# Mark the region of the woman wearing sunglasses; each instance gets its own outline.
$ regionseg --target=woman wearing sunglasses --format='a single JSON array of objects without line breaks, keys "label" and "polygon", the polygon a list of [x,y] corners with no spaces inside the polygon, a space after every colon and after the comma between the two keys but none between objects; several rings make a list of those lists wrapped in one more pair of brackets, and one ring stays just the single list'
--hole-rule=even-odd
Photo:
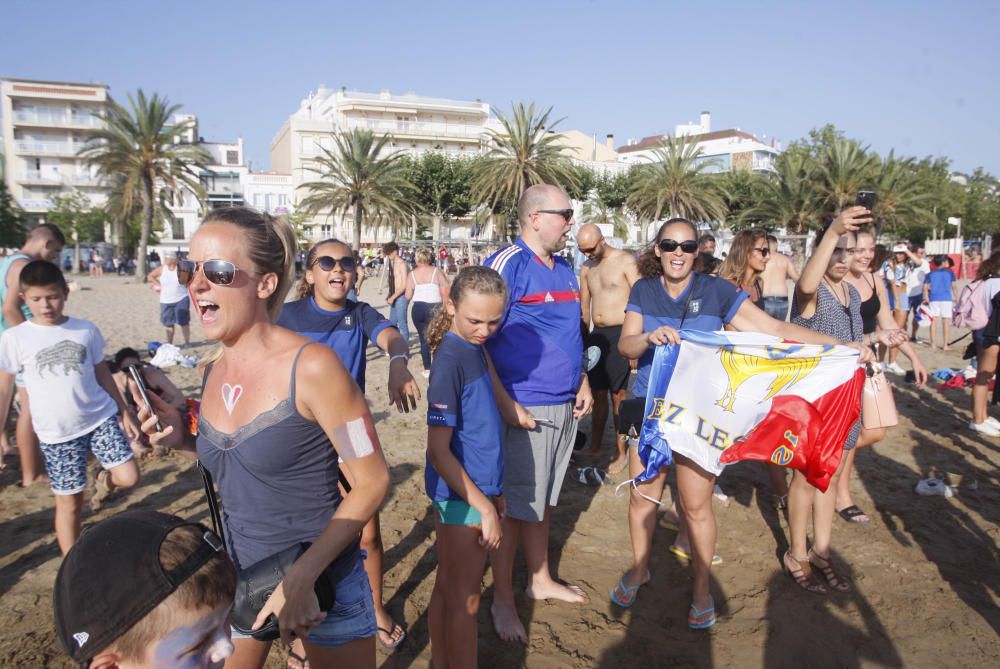
[{"label": "woman wearing sunglasses", "polygon": [[[640,360],[633,391],[638,398],[646,395],[655,345],[680,343],[679,330],[717,331],[728,325],[738,331],[758,332],[812,344],[840,344],[839,340],[771,317],[748,301],[746,293],[725,280],[693,271],[698,246],[696,225],[685,219],[675,218],[664,223],[659,230],[653,247],[639,262],[641,278],[632,288],[618,349],[627,358]],[[717,472],[708,472],[681,454],[675,454],[681,528],[689,537],[692,550],[693,595],[687,623],[693,629],[705,629],[716,622],[714,604],[709,587],[710,568],[716,545],[716,525],[712,504],[712,495]],[[640,587],[650,579],[649,560],[657,510],[667,474],[664,469],[654,478],[631,488],[629,522],[634,558],[633,565],[611,592],[612,601],[623,608],[633,605]],[[630,475],[634,478],[645,469],[635,449],[629,449]],[[870,350],[861,354],[871,356]]]},{"label": "woman wearing sunglasses", "polygon": [[[366,385],[366,349],[371,342],[390,355],[388,387],[390,401],[403,413],[415,408],[421,393],[408,369],[408,349],[399,332],[393,324],[367,303],[349,300],[348,289],[354,285],[357,269],[356,259],[348,245],[336,239],[329,239],[315,244],[308,252],[304,277],[300,287],[299,300],[286,304],[278,319],[278,324],[328,346],[337,354],[364,394]],[[383,557],[384,552],[377,512],[362,531],[361,546],[366,552],[365,567],[373,594],[380,643],[387,648],[396,648],[405,638],[406,630],[394,621],[382,602]],[[342,472],[348,487],[356,485],[348,469]]]},{"label": "woman wearing sunglasses", "polygon": [[[229,555],[240,570],[305,541],[311,543],[261,609],[256,622],[261,625],[272,612],[278,619],[284,643],[303,638],[311,666],[374,667],[376,620],[358,537],[383,500],[389,486],[389,476],[366,400],[340,359],[328,348],[274,324],[294,277],[295,236],[286,221],[242,207],[212,210],[191,240],[190,261],[182,269],[195,312],[206,338],[220,343],[205,368],[200,419],[196,438],[182,429],[179,413],[155,395],[149,395],[158,417],[141,408],[139,415],[152,444],[195,451],[217,483],[223,507],[223,534]],[[263,668],[271,644],[234,633],[235,652],[226,667]],[[314,589],[318,577],[334,581],[337,601],[328,613],[320,611]],[[346,496],[338,490],[338,454],[356,485]],[[157,432],[156,418],[166,427]]]}]

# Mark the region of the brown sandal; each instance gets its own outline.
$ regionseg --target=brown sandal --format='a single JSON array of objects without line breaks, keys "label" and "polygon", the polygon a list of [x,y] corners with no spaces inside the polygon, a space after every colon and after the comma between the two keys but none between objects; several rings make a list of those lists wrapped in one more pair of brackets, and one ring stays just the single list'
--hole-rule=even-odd
[{"label": "brown sandal", "polygon": [[807,591],[816,594],[826,594],[826,588],[812,571],[808,560],[798,560],[791,555],[790,551],[786,551],[783,558],[784,569],[795,581],[798,586]]},{"label": "brown sandal", "polygon": [[851,591],[851,586],[848,580],[838,571],[834,568],[832,560],[822,557],[810,549],[808,553],[808,562],[819,570],[831,588],[839,592],[845,593]]}]

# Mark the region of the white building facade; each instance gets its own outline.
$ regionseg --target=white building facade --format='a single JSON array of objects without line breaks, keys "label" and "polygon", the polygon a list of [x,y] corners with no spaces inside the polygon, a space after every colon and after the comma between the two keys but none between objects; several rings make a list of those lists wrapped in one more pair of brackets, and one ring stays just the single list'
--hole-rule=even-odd
[{"label": "white building facade", "polygon": [[[706,172],[746,171],[767,173],[775,171],[774,163],[781,150],[779,143],[775,139],[769,143],[737,128],[712,132],[710,112],[702,112],[699,123],[680,124],[675,127],[674,137],[685,137],[687,141],[696,143],[701,152],[697,162],[709,162]],[[632,164],[656,161],[654,149],[660,147],[667,136],[663,135],[654,135],[635,142],[631,141],[617,149],[621,161]]]},{"label": "white building facade", "polygon": [[195,192],[183,187],[165,198],[164,227],[159,233],[160,243],[149,247],[158,251],[161,256],[187,250],[191,239],[208,210],[221,207],[248,205],[246,195],[249,173],[245,160],[243,139],[239,138],[234,142],[216,142],[206,141],[198,135],[197,116],[177,114],[174,118],[174,123],[190,122],[191,127],[181,141],[195,142],[212,156],[206,168],[196,168],[198,179],[206,195],[205,203],[201,202]]},{"label": "white building facade", "polygon": [[107,85],[16,79],[5,79],[0,84],[0,124],[5,154],[4,178],[11,195],[33,223],[42,222],[53,206],[52,197],[77,190],[87,196],[94,207],[105,204],[108,190],[105,185],[77,154],[87,141],[88,133],[103,126],[106,106],[109,99]]},{"label": "white building facade", "polygon": [[[292,208],[308,194],[298,186],[319,178],[315,159],[322,149],[333,149],[333,135],[359,128],[371,129],[376,135],[391,135],[389,150],[403,151],[417,157],[430,151],[456,157],[475,156],[482,152],[489,139],[488,129],[496,127],[488,103],[477,101],[462,101],[419,96],[414,93],[394,95],[386,91],[371,93],[341,89],[333,90],[320,86],[318,90],[310,94],[279,130],[271,144],[271,170],[290,175],[293,188]],[[351,236],[351,218],[333,212],[319,214],[310,220],[313,239],[337,235],[348,240]],[[362,232],[362,242],[375,242],[376,231],[369,227]],[[466,236],[470,227],[466,221],[447,232]]]}]

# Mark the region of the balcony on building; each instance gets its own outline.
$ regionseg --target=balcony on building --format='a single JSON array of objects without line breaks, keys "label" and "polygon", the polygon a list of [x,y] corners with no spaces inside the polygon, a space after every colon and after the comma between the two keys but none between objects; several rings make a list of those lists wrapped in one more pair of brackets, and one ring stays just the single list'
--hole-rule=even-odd
[{"label": "balcony on building", "polygon": [[17,180],[22,183],[41,185],[50,185],[57,186],[62,184],[62,176],[57,172],[48,172],[37,170],[30,170],[21,172],[17,176]]},{"label": "balcony on building", "polygon": [[346,129],[353,129],[357,128],[368,129],[379,135],[390,134],[398,138],[429,138],[453,138],[453,139],[479,142],[481,138],[487,134],[482,126],[433,122],[369,119],[351,119],[346,122]]},{"label": "balcony on building", "polygon": [[15,141],[16,152],[23,155],[42,155],[51,156],[74,157],[87,143],[83,141],[71,142],[41,141]]},{"label": "balcony on building", "polygon": [[18,109],[13,112],[13,125],[20,126],[28,126],[93,129],[103,127],[104,119],[94,114],[67,109],[63,110],[46,110]]}]

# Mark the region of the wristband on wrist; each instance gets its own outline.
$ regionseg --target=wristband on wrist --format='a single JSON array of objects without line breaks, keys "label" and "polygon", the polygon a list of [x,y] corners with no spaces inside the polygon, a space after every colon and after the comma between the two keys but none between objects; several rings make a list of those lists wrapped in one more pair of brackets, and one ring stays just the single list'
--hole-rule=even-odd
[{"label": "wristband on wrist", "polygon": [[398,354],[390,357],[389,361],[390,365],[394,360],[401,359],[405,361],[403,362],[408,362],[408,355],[406,354]]}]

